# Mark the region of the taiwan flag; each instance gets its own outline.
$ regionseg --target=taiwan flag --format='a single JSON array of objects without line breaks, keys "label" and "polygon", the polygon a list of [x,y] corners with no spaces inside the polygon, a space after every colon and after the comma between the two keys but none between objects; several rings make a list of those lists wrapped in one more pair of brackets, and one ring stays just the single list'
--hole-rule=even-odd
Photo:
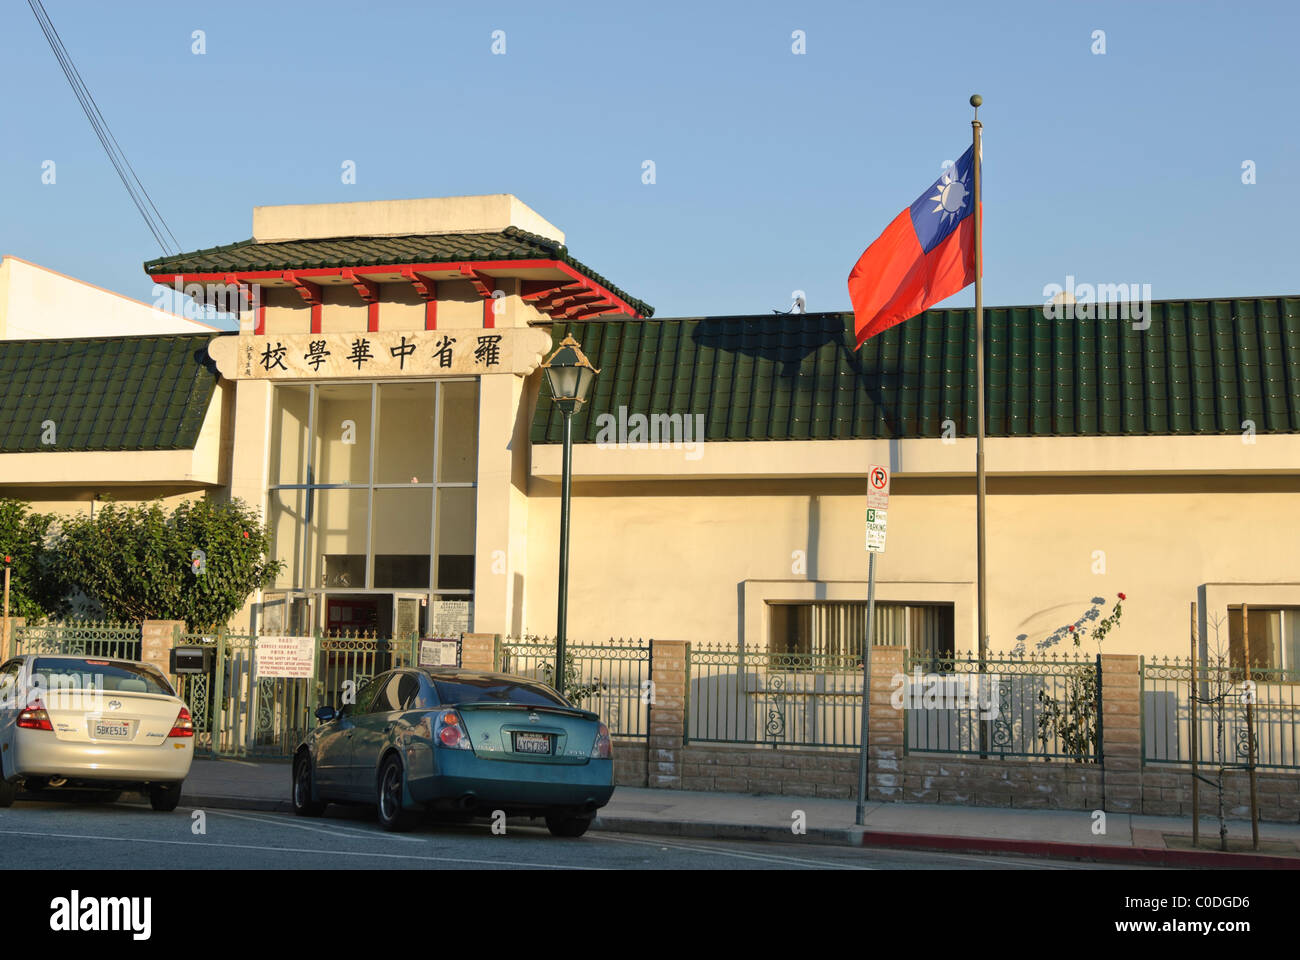
[{"label": "taiwan flag", "polygon": [[848,287],[854,312],[857,347],[865,340],[917,314],[975,282],[975,232],[973,212],[974,172],[974,150],[973,146],[909,207],[900,213],[860,257],[848,277]]}]

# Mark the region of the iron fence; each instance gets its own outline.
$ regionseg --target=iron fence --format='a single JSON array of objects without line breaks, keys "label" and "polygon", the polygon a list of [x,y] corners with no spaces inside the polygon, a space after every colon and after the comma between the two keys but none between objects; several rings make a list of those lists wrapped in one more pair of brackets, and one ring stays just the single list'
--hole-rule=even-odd
[{"label": "iron fence", "polygon": [[104,621],[80,620],[66,620],[37,625],[24,625],[13,630],[15,654],[39,653],[80,655],[85,656],[136,660],[140,659],[142,631],[140,624],[123,624]]},{"label": "iron fence", "polygon": [[1095,762],[1099,760],[1101,702],[1100,657],[1088,659],[1057,655],[1018,655],[996,654],[982,659],[969,656],[927,657],[904,656],[905,677],[894,679],[895,701],[904,711],[905,750],[910,753],[935,753]]},{"label": "iron fence", "polygon": [[[566,644],[565,697],[575,705],[599,714],[613,736],[629,738],[648,737],[648,713],[652,695],[650,680],[653,641],[612,639],[607,644]],[[498,639],[495,654],[496,669],[502,672],[534,678],[554,687],[556,646],[551,638],[525,637]]]},{"label": "iron fence", "polygon": [[[1220,661],[1197,661],[1196,670],[1197,699],[1195,731],[1197,762],[1208,765],[1246,765],[1250,759],[1246,714],[1248,700],[1253,707],[1256,767],[1267,769],[1300,769],[1300,678],[1295,671],[1251,666],[1249,679],[1243,669]],[[1149,660],[1140,658],[1142,754],[1144,764],[1191,764],[1193,735],[1192,664],[1189,658],[1165,657]]]},{"label": "iron fence", "polygon": [[861,658],[855,654],[809,653],[778,653],[689,644],[686,659],[685,741],[811,748],[860,746],[863,670]]},{"label": "iron fence", "polygon": [[[301,636],[308,665],[301,669],[305,676],[268,676],[259,674],[257,636],[223,630],[192,632],[177,629],[172,645],[207,649],[209,668],[201,672],[181,674],[172,678],[178,694],[188,705],[195,728],[195,749],[203,755],[289,757],[315,724],[315,708],[324,704],[340,708],[363,683],[380,672],[420,664],[420,639],[412,636],[393,640],[361,635]],[[141,626],[86,621],[71,621],[18,628],[14,633],[17,653],[65,654],[138,660],[141,653]],[[460,661],[459,638],[453,638],[457,644],[455,663]]]}]

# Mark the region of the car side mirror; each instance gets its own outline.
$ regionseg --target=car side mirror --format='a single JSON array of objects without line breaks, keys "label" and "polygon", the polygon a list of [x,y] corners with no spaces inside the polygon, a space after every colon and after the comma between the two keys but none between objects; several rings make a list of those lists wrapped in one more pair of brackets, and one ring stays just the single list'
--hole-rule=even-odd
[{"label": "car side mirror", "polygon": [[319,707],[314,714],[321,723],[326,723],[336,719],[339,715],[333,707],[327,705]]}]

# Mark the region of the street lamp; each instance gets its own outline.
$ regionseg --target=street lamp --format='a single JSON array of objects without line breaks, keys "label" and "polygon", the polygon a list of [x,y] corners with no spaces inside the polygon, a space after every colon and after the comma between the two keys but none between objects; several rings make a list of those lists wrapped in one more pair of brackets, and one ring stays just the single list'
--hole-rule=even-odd
[{"label": "street lamp", "polygon": [[567,590],[572,438],[572,417],[579,405],[585,402],[594,378],[599,372],[582,352],[579,343],[568,333],[559,346],[541,366],[545,373],[553,400],[564,417],[563,436],[559,573],[557,616],[555,687],[564,696],[567,614]]}]

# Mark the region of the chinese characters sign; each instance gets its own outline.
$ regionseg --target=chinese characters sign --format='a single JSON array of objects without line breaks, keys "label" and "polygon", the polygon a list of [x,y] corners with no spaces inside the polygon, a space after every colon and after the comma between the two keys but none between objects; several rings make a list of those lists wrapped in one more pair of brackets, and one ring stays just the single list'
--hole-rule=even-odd
[{"label": "chinese characters sign", "polygon": [[343,377],[380,377],[512,373],[524,376],[536,368],[551,342],[548,332],[533,328],[464,328],[442,330],[361,332],[220,337],[208,349],[224,375],[232,379],[331,379]]},{"label": "chinese characters sign", "polygon": [[315,643],[314,637],[272,636],[261,636],[256,639],[255,654],[255,676],[262,678],[274,677],[291,678],[311,678],[313,674]]}]

